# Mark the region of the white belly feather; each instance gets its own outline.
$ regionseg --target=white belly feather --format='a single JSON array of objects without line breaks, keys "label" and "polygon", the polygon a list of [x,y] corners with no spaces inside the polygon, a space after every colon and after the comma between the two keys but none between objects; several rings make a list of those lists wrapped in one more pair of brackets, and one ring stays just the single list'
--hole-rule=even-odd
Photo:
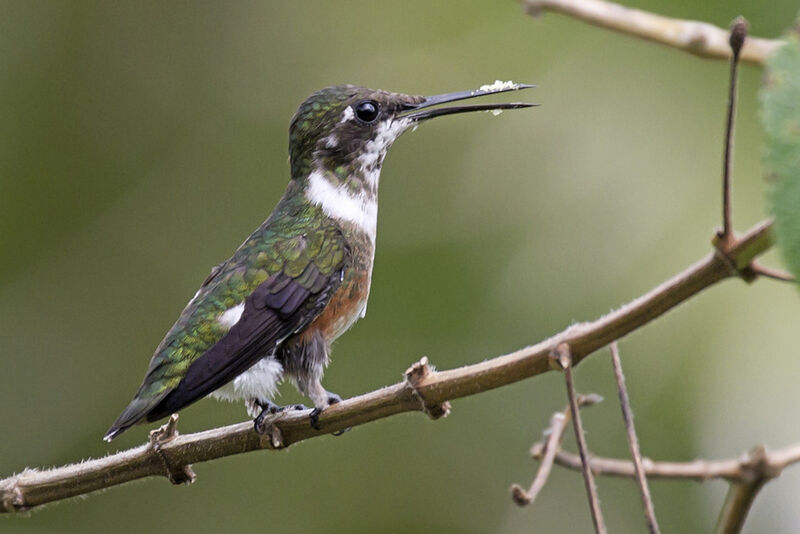
[{"label": "white belly feather", "polygon": [[245,372],[239,375],[231,381],[210,394],[210,396],[221,400],[234,401],[258,398],[263,399],[272,399],[276,392],[282,378],[283,370],[282,364],[272,357],[264,357]]}]

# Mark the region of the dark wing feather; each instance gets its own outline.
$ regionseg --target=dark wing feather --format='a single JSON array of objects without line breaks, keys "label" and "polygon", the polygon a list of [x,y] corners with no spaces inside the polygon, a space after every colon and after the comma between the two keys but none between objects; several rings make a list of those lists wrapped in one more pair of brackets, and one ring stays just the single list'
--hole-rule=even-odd
[{"label": "dark wing feather", "polygon": [[283,273],[274,275],[264,282],[246,299],[243,313],[240,319],[221,340],[191,364],[181,382],[147,413],[147,421],[154,421],[166,416],[211,393],[245,371],[263,357],[273,353],[282,340],[307,326],[322,310],[341,281],[341,268],[328,275],[323,275],[311,262],[301,275],[305,280],[294,279]]},{"label": "dark wing feather", "polygon": [[[332,225],[296,227],[282,223],[293,219],[269,220],[244,243],[232,258],[214,269],[157,349],[141,387],[134,398],[108,431],[104,439],[110,440],[141,420],[152,421],[171,414],[217,389],[243,372],[263,357],[272,354],[283,340],[307,326],[324,308],[340,283],[349,252],[339,229]],[[226,333],[216,324],[217,316],[237,300],[245,305],[239,321]],[[265,280],[251,288],[250,283],[264,272],[271,273]]]}]

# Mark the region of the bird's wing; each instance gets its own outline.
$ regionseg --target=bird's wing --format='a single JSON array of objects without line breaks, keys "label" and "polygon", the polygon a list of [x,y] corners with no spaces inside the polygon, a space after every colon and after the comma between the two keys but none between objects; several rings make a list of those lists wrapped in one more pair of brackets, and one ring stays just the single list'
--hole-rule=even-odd
[{"label": "bird's wing", "polygon": [[[341,232],[334,225],[323,225],[313,229],[306,228],[302,231],[269,233],[266,238],[257,232],[210,278],[186,308],[156,351],[142,385],[135,397],[105,436],[110,439],[141,420],[153,421],[170,414],[207,395],[242,373],[264,356],[271,354],[284,339],[303,329],[322,311],[340,282],[348,252]],[[239,306],[243,308],[239,317],[229,315],[226,322],[220,316]]]}]

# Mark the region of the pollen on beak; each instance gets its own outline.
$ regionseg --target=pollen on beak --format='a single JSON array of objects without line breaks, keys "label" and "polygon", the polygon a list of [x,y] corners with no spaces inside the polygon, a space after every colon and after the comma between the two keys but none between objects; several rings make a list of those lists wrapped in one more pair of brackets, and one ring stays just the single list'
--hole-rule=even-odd
[{"label": "pollen on beak", "polygon": [[501,111],[507,109],[517,109],[537,106],[538,104],[519,102],[454,106],[434,108],[439,105],[483,96],[527,89],[535,87],[534,85],[514,83],[510,81],[504,82],[498,80],[491,84],[483,85],[477,89],[437,95],[426,97],[418,104],[409,104],[404,108],[412,113],[402,116],[415,121],[421,121],[440,116],[475,111]]}]

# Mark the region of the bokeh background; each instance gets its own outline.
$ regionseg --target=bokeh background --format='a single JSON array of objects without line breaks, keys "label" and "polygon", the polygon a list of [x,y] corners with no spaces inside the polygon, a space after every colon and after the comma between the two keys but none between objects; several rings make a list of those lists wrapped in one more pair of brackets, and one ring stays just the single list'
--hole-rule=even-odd
[{"label": "bokeh background", "polygon": [[[0,475],[94,457],[142,443],[148,429],[139,426],[108,445],[99,440],[138,386],[153,349],[211,267],[228,256],[271,210],[288,181],[287,126],[297,104],[319,87],[346,82],[422,95],[466,89],[502,78],[539,84],[524,97],[543,104],[536,110],[438,119],[397,142],[383,168],[377,257],[368,317],[337,343],[325,384],[346,397],[398,381],[407,365],[426,354],[441,369],[474,362],[531,344],[579,320],[591,320],[637,296],[706,254],[720,215],[720,164],[728,66],[597,29],[554,14],[532,21],[515,2],[406,1],[400,2],[54,2],[4,0],[0,7]],[[355,429],[342,437],[315,439],[279,453],[251,453],[195,466],[199,481],[183,488],[155,478],[16,517],[0,517],[0,530],[12,532],[454,532],[590,532],[591,526],[580,474],[556,469],[536,505],[521,510],[510,502],[510,483],[529,484],[535,469],[527,449],[566,400],[561,375],[550,374],[454,402],[452,416],[434,423],[419,415],[399,416]],[[735,456],[761,442],[778,448],[798,441],[798,292],[789,286],[765,280],[750,286],[734,279],[717,286],[623,341],[621,348],[644,454],[661,460]],[[746,65],[742,70],[735,164],[735,224],[741,231],[766,215],[756,99],[762,70]],[[758,36],[777,37],[796,15],[796,2],[640,0],[635,6],[677,17],[701,19],[723,26],[742,13]],[[715,521],[727,487],[722,483],[653,482],[656,509],[664,532],[707,532]],[[609,400],[585,413],[589,444],[597,455],[627,455],[608,354],[602,351],[584,362],[576,373],[580,390],[600,392]],[[798,532],[800,466],[768,485],[757,500],[748,532]],[[643,531],[642,509],[631,481],[601,479],[598,486],[611,532]],[[180,430],[188,432],[244,420],[243,406],[204,400],[182,412]],[[302,401],[288,385],[279,401]]]}]

